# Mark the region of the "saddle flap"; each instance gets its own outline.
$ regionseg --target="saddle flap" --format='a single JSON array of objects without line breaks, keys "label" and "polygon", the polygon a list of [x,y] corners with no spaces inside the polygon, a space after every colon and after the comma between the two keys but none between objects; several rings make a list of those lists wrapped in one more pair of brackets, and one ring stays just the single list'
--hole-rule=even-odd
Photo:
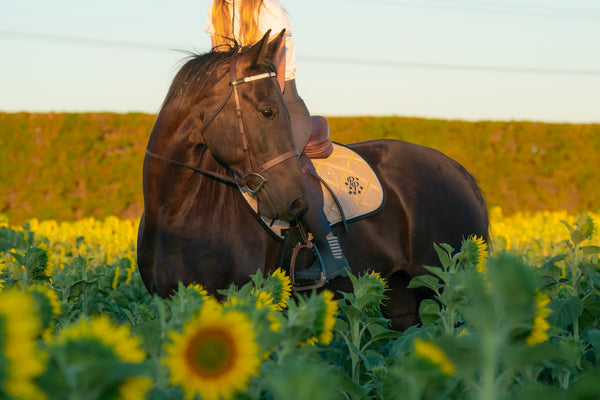
[{"label": "saddle flap", "polygon": [[[359,155],[351,149],[342,145],[334,143],[332,153],[328,158],[311,160],[318,174],[325,182],[329,186],[329,190],[322,185],[324,198],[324,212],[332,226],[344,220],[330,191],[334,194],[340,204],[347,222],[362,218],[377,212],[383,204],[383,188],[378,178],[368,163]],[[290,228],[286,221],[274,221],[261,216],[261,221],[265,227],[278,237],[282,238],[282,230]],[[251,208],[257,214],[258,207],[256,198],[247,192],[241,191]]]},{"label": "saddle flap", "polygon": [[[312,160],[318,174],[327,184],[338,200],[348,221],[354,220],[377,211],[383,203],[383,189],[381,183],[369,164],[358,154],[349,148],[335,143],[333,154],[325,159]],[[325,189],[324,194],[324,212],[332,225],[342,221],[342,216],[334,199]]]}]

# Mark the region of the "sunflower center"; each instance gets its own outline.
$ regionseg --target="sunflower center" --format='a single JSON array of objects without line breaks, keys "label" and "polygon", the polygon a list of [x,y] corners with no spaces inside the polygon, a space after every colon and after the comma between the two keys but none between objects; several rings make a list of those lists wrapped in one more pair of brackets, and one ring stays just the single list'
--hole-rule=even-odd
[{"label": "sunflower center", "polygon": [[228,333],[217,329],[206,329],[198,332],[194,338],[190,342],[187,354],[187,360],[188,364],[199,376],[212,377],[222,375],[231,369],[236,356],[236,350],[234,342]]}]

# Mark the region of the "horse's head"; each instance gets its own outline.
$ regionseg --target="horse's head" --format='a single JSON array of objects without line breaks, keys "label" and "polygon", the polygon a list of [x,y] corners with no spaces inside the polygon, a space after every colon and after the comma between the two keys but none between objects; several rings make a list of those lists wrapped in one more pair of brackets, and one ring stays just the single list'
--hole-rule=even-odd
[{"label": "horse's head", "polygon": [[276,77],[277,63],[283,59],[285,30],[270,42],[268,32],[259,43],[243,51],[214,52],[194,57],[183,66],[175,78],[155,124],[148,148],[167,149],[164,158],[175,159],[181,163],[197,165],[197,159],[205,147],[229,172],[231,179],[225,178],[252,192],[258,199],[259,213],[269,218],[291,220],[296,219],[306,206],[304,199],[305,184],[298,158],[298,153],[293,144],[289,115]]}]

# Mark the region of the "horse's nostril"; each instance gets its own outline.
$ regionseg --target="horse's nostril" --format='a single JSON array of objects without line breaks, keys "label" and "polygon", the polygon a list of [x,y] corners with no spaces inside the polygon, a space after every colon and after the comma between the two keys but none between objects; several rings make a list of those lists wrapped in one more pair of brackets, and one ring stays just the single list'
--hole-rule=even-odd
[{"label": "horse's nostril", "polygon": [[288,210],[289,214],[294,218],[296,218],[300,216],[300,215],[304,210],[307,206],[307,202],[302,198],[298,198],[293,201],[289,204]]}]

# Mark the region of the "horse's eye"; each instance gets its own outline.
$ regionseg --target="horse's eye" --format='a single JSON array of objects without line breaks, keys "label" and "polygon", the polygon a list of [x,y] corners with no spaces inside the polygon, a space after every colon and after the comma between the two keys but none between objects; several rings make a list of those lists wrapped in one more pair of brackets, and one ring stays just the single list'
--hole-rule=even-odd
[{"label": "horse's eye", "polygon": [[273,119],[275,115],[274,111],[271,109],[263,109],[259,111],[261,115],[265,118],[269,119]]}]

